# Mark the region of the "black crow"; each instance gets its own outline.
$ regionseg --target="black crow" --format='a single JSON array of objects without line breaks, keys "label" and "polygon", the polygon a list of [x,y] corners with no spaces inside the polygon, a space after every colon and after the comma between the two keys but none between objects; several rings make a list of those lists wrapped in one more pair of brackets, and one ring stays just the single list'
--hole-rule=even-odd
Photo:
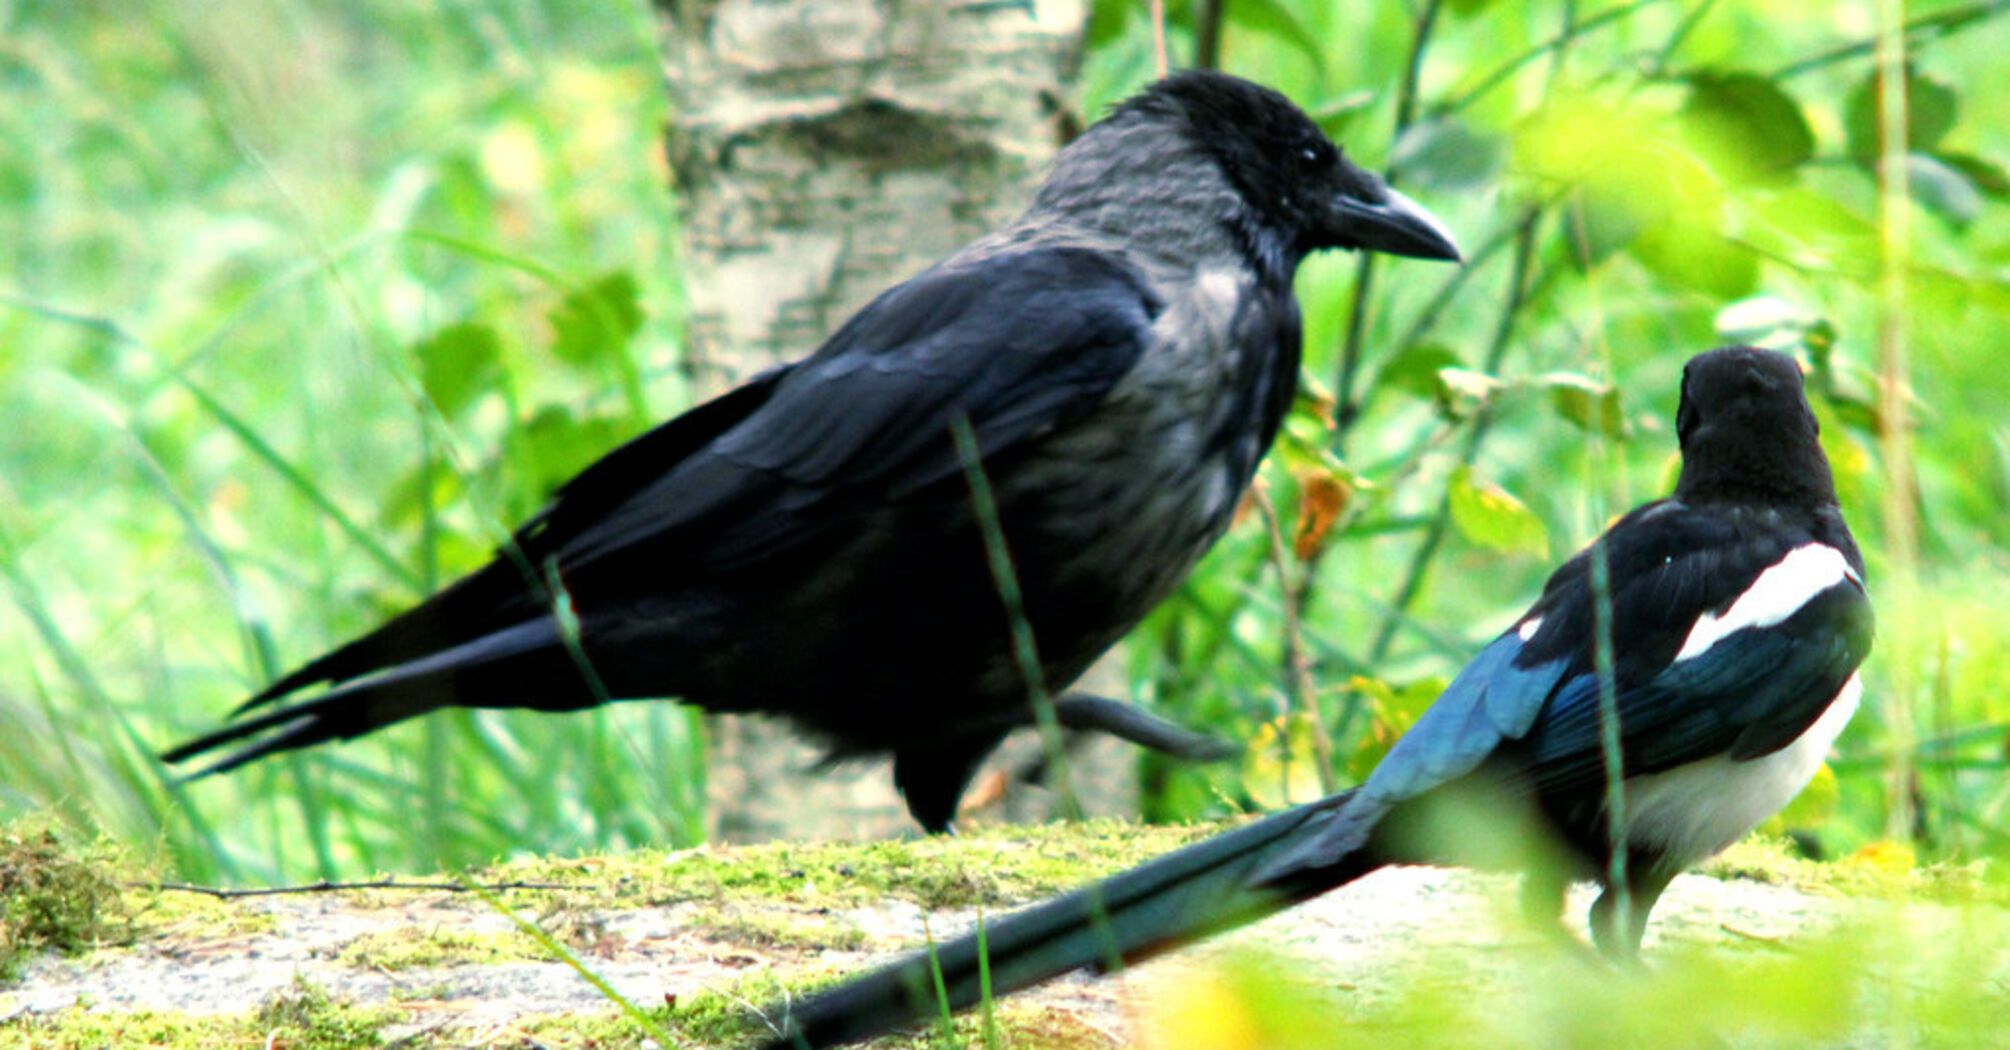
[{"label": "black crow", "polygon": [[[334,686],[167,751],[170,763],[250,740],[203,772],[222,772],[271,753],[354,736],[446,706],[584,709],[610,700],[675,697],[711,710],[784,715],[843,758],[887,753],[911,813],[929,831],[947,828],[974,768],[1006,733],[1036,718],[981,516],[973,513],[974,466],[994,497],[991,537],[1003,539],[1037,655],[1040,688],[1065,688],[1168,593],[1224,531],[1297,388],[1301,335],[1292,275],[1307,252],[1342,247],[1454,261],[1453,241],[1428,213],[1349,161],[1303,112],[1275,91],[1215,72],[1186,72],[1155,83],[1066,146],[1023,216],[874,299],[806,360],[770,371],[620,447],[567,483],[489,564],[388,623],[282,677],[238,709],[266,708],[317,682]],[[1220,744],[1113,701],[1070,694],[1055,704],[1061,726],[1101,730],[1188,757],[1221,757]]]},{"label": "black crow", "polygon": [[[1633,958],[1653,904],[1675,874],[1724,849],[1792,798],[1813,775],[1860,700],[1859,669],[1874,632],[1861,556],[1844,521],[1796,364],[1787,356],[1739,346],[1699,355],[1686,368],[1677,423],[1684,461],[1674,496],[1636,508],[1554,574],[1536,603],[1474,658],[1356,789],[1259,820],[987,926],[988,987],[1000,995],[1073,970],[1139,959],[1218,930],[1255,920],[1393,863],[1445,862],[1530,868],[1523,894],[1532,916],[1555,926],[1569,880],[1596,880],[1605,887],[1590,913],[1594,940],[1609,956]],[[848,1042],[937,1013],[937,979],[955,1008],[972,1004],[981,993],[975,936],[938,946],[939,979],[926,956],[911,958],[774,1013],[784,1026],[770,1050]],[[1623,892],[1609,881],[1614,850],[1601,708],[1615,711],[1625,848]],[[1609,677],[1598,672],[1600,624],[1609,640]],[[1503,828],[1536,832],[1547,844],[1536,848]]]}]

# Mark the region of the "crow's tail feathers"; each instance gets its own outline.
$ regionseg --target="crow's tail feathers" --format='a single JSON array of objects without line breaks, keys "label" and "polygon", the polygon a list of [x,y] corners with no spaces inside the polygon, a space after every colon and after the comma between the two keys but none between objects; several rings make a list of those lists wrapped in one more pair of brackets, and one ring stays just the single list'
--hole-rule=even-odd
[{"label": "crow's tail feathers", "polygon": [[527,567],[508,557],[501,557],[367,633],[287,673],[242,703],[232,714],[232,718],[273,703],[291,693],[320,682],[339,683],[406,664],[482,640],[550,609],[550,601]]},{"label": "crow's tail feathers", "polygon": [[[1365,845],[1325,866],[1311,869],[1291,862],[1312,843],[1342,838],[1364,842],[1382,812],[1349,792],[1284,812],[1195,844],[1084,889],[986,925],[984,941],[991,995],[1000,996],[1086,966],[1102,972],[1259,918],[1357,878],[1382,865]],[[856,1041],[939,1014],[937,973],[952,1010],[974,1005],[982,997],[977,936],[973,933],[936,947],[934,962],[925,951],[800,1002],[773,1004],[767,1013],[780,1028],[765,1050],[805,1050]],[[1361,823],[1358,833],[1346,834],[1341,823]]]},{"label": "crow's tail feathers", "polygon": [[[559,707],[550,698],[585,693],[581,671],[560,638],[555,620],[543,618],[521,623],[437,653],[341,685],[307,701],[284,706],[226,726],[162,753],[162,761],[175,764],[241,741],[253,741],[191,775],[188,779],[226,772],[268,755],[339,739],[347,739],[444,707],[468,704],[462,697],[539,697],[541,702],[519,706]],[[499,706],[494,699],[474,706]]]}]

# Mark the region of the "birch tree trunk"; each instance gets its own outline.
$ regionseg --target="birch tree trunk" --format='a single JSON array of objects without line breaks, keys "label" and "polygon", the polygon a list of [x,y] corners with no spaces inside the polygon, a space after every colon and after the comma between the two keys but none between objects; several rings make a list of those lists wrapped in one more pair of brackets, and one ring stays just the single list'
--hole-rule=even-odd
[{"label": "birch tree trunk", "polygon": [[[1017,213],[1060,142],[1087,12],[1081,0],[656,0],[672,115],[666,141],[684,228],[688,358],[702,393],[713,393],[769,365],[802,356],[873,296]],[[883,767],[812,772],[817,753],[783,728],[753,720],[716,718],[710,772],[715,836],[722,839],[865,837],[911,826]]]}]

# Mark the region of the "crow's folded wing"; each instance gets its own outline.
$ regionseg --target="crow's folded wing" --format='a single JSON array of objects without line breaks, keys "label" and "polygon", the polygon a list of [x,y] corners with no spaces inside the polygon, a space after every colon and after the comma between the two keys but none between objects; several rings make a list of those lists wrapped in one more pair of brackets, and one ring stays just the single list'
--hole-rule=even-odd
[{"label": "crow's folded wing", "polygon": [[1160,304],[1134,266],[1109,253],[1077,248],[1042,248],[931,270],[883,294],[846,324],[815,355],[736,394],[742,410],[701,443],[648,434],[579,476],[527,533],[525,548],[555,554],[562,572],[586,571],[644,547],[650,561],[716,569],[773,554],[843,522],[848,509],[900,500],[960,473],[961,465],[949,428],[959,415],[967,420],[986,465],[1035,436],[1092,410],[1144,352]]}]

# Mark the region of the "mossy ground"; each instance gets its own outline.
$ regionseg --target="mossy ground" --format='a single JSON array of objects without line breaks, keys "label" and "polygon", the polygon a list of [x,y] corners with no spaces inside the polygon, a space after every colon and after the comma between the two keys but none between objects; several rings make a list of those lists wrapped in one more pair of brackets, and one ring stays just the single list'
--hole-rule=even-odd
[{"label": "mossy ground", "polygon": [[130,942],[133,936],[132,912],[122,895],[117,858],[106,848],[98,845],[80,846],[67,842],[54,826],[23,825],[0,830],[0,983],[11,978],[30,955],[44,950],[73,955],[98,945]]},{"label": "mossy ground", "polygon": [[[224,1009],[92,1008],[90,994],[75,1006],[31,1013],[9,1004],[13,990],[0,981],[0,1045],[54,1050],[136,1045],[175,1050],[231,1045],[306,1048],[461,1045],[595,1049],[643,1047],[644,1028],[606,1000],[586,992],[571,1009],[522,1008],[497,1020],[469,1021],[469,1000],[511,994],[479,991],[480,974],[511,968],[556,971],[550,952],[473,894],[381,890],[223,901],[161,888],[145,867],[78,838],[18,828],[0,832],[1,903],[18,967],[34,958],[70,954],[87,976],[140,953],[174,966],[214,951],[251,953],[296,935],[303,916],[348,930],[292,965],[311,975]],[[1050,895],[1221,830],[1221,826],[1158,829],[1093,821],[1085,824],[982,829],[959,838],[809,846],[792,844],[505,862],[469,876],[480,882],[550,884],[499,891],[497,902],[536,924],[590,967],[639,966],[652,999],[635,1002],[683,1047],[737,1046],[763,1030],[756,1008],[843,978],[874,953],[912,944],[918,917],[938,912],[938,927]],[[1754,838],[1707,867],[1716,878],[1768,885],[1766,892],[2001,905],[2010,893],[1980,865],[1917,868],[1899,851],[1873,849],[1831,864],[1800,859],[1782,842]],[[1397,1038],[1429,1028],[1419,1013],[1450,1009],[1417,989],[1440,988],[1457,1005],[1466,984],[1437,980],[1428,960],[1396,961],[1401,945],[1367,949],[1391,952],[1390,968],[1423,967],[1380,998],[1344,983],[1345,1002],[1324,1012],[1353,1031]],[[1242,984],[1296,968],[1271,957],[1192,975],[1131,1034],[1151,1046],[1176,1045],[1189,1025],[1226,1024],[1240,1016],[1227,1005],[1194,1013],[1193,1003],[1244,1000]],[[996,1012],[1002,1045],[1086,1050],[1121,1045],[1107,1011],[1099,1021],[1075,1004],[1013,998]],[[1662,952],[1676,978],[1693,967],[1762,966],[1785,949],[1729,932],[1723,945],[1679,941]],[[884,1050],[987,1045],[980,1018],[971,1015],[949,1035],[928,1031],[871,1044]],[[1275,1036],[1252,1014],[1226,1045],[1262,1046]]]}]

